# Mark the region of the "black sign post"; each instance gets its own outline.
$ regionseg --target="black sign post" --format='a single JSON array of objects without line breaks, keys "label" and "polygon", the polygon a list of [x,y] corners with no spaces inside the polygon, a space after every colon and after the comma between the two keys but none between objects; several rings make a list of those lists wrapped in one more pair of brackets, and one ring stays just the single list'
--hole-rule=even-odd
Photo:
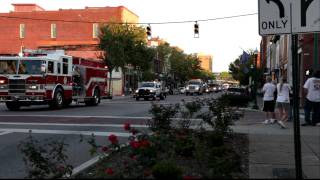
[{"label": "black sign post", "polygon": [[292,68],[293,88],[293,112],[294,132],[294,141],[295,159],[295,163],[296,179],[302,179],[302,171],[301,152],[301,148],[300,129],[299,108],[299,87],[298,60],[298,56],[297,52],[298,48],[298,41],[297,34],[293,34],[291,35],[292,39]]}]

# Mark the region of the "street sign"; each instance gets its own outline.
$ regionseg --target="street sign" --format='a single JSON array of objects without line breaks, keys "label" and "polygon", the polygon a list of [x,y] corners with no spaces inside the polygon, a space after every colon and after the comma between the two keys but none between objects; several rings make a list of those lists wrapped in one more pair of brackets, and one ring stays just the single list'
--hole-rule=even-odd
[{"label": "street sign", "polygon": [[258,0],[259,8],[259,34],[262,35],[285,34],[299,33],[303,33],[320,32],[320,0]]},{"label": "street sign", "polygon": [[320,0],[258,0],[259,12],[259,35],[287,34],[291,34],[292,64],[293,90],[293,111],[294,131],[295,161],[296,179],[302,179],[302,170],[301,147],[300,127],[299,110],[299,76],[298,69],[299,71],[298,56],[298,33],[311,33],[320,32]]},{"label": "street sign", "polygon": [[290,4],[293,0],[260,0],[258,1],[259,11],[259,34],[262,35],[283,34],[290,34],[291,32],[290,8]]},{"label": "street sign", "polygon": [[320,32],[320,0],[295,0],[293,4],[292,5],[292,32],[295,33],[317,32]]}]

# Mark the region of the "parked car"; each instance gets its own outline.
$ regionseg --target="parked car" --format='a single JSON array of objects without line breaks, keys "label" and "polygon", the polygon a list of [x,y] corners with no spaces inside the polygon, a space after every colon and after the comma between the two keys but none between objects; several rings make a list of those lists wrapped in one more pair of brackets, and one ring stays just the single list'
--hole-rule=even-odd
[{"label": "parked car", "polygon": [[227,94],[235,95],[248,96],[248,93],[245,88],[235,87],[229,87],[227,90]]},{"label": "parked car", "polygon": [[247,89],[239,87],[229,87],[224,95],[228,100],[230,106],[240,106],[244,107],[247,106],[250,99],[250,96],[248,91],[247,90]]},{"label": "parked car", "polygon": [[204,84],[202,80],[200,79],[192,79],[191,81],[190,79],[186,88],[186,95],[192,94],[190,95],[196,94],[201,95],[203,94],[205,90],[204,88]]}]

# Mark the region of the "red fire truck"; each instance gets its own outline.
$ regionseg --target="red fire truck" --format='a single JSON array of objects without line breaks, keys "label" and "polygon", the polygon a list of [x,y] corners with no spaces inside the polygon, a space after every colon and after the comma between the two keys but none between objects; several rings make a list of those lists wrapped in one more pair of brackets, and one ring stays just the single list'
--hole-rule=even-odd
[{"label": "red fire truck", "polygon": [[107,76],[108,70],[102,61],[100,62],[65,55],[64,50],[43,51],[45,50],[25,50],[23,56],[0,56],[0,102],[5,102],[8,109],[11,110],[19,110],[20,106],[25,106],[47,104],[52,108],[56,109],[60,109],[71,104],[73,100],[78,103],[84,103],[89,106],[97,106],[102,98],[107,98],[108,93],[107,82]]}]

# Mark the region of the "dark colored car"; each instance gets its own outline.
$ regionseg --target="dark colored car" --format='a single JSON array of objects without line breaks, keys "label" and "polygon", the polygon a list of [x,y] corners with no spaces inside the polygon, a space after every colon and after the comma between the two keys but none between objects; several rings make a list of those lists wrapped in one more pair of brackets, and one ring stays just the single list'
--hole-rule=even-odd
[{"label": "dark colored car", "polygon": [[235,87],[229,87],[227,90],[227,94],[236,95],[244,96],[248,96],[249,98],[249,94],[245,88]]},{"label": "dark colored car", "polygon": [[237,106],[246,107],[248,105],[250,98],[249,91],[248,93],[247,89],[239,87],[229,87],[226,92],[224,96],[229,100],[229,105],[232,106]]}]

